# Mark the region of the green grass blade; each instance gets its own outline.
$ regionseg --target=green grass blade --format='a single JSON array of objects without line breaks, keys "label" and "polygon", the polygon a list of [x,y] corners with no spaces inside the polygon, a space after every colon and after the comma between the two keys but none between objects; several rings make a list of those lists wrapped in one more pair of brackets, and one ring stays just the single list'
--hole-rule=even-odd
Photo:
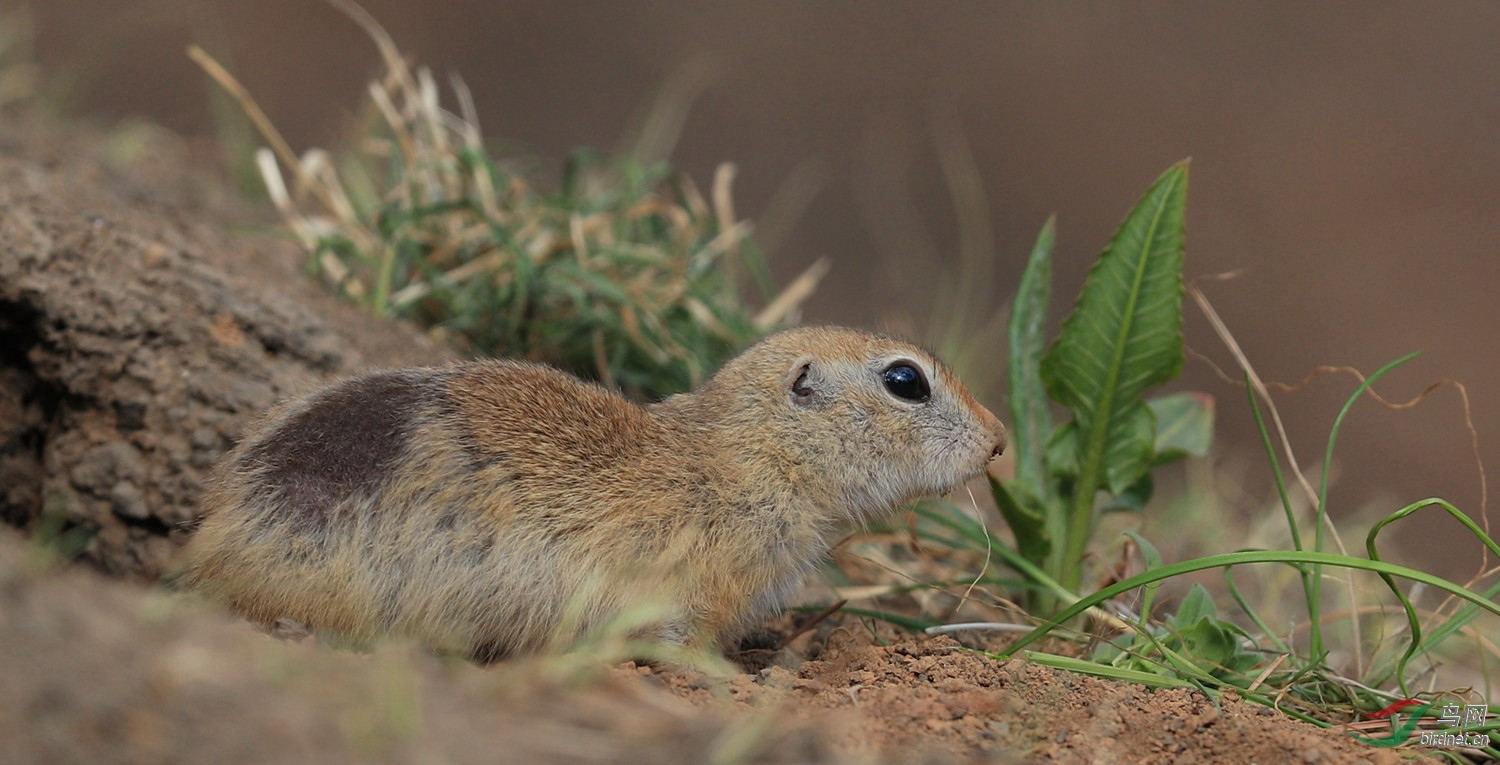
[{"label": "green grass blade", "polygon": [[1382,561],[1310,551],[1240,551],[1214,555],[1164,566],[1120,581],[1080,599],[1003,651],[1001,655],[1010,656],[1087,610],[1111,598],[1147,584],[1192,572],[1225,566],[1255,563],[1278,563],[1315,566],[1330,565],[1381,573],[1421,582],[1430,587],[1462,599],[1500,617],[1500,604],[1446,580],[1428,573]]},{"label": "green grass blade", "polygon": [[1065,588],[1017,551],[991,535],[985,533],[978,523],[959,514],[949,506],[946,513],[941,504],[929,502],[918,503],[915,509],[919,516],[959,533],[967,539],[971,548],[983,550],[987,547],[1000,563],[1011,568],[1034,583],[1050,596],[1063,603],[1072,603],[1079,599],[1077,595]]},{"label": "green grass blade", "polygon": [[[1266,453],[1271,466],[1280,501],[1286,517],[1291,540],[1295,549],[1301,551],[1303,547],[1299,528],[1290,499],[1284,474],[1281,467],[1277,451],[1272,441],[1253,389],[1248,373],[1245,376],[1245,384],[1252,412]],[[1304,580],[1308,577],[1304,571]]]},{"label": "green grass blade", "polygon": [[[1136,683],[1150,687],[1169,688],[1174,687],[1202,689],[1200,685],[1177,679],[1170,676],[1100,664],[1087,660],[1027,650],[1024,655],[1027,660],[1041,665],[1114,680]],[[1001,656],[997,658],[1009,658],[1009,656]]]},{"label": "green grass blade", "polygon": [[1291,649],[1277,635],[1264,620],[1256,609],[1249,604],[1244,595],[1239,589],[1233,577],[1233,567],[1225,567],[1224,576],[1227,592],[1238,606],[1255,625],[1265,639],[1269,640],[1276,651],[1282,653],[1290,653]]},{"label": "green grass blade", "polygon": [[1089,273],[1073,312],[1064,322],[1058,338],[1041,363],[1040,373],[1051,397],[1073,410],[1080,433],[1077,464],[1079,472],[1069,513],[1066,539],[1051,568],[1070,589],[1081,581],[1080,563],[1093,525],[1093,497],[1099,488],[1122,492],[1150,467],[1155,429],[1149,410],[1138,399],[1146,389],[1178,375],[1183,363],[1181,328],[1182,272],[1188,166],[1183,161],[1163,174],[1134,208]]},{"label": "green grass blade", "polygon": [[1045,388],[1041,377],[1040,366],[1045,350],[1045,327],[1050,300],[1052,265],[1051,257],[1055,239],[1055,218],[1049,218],[1040,232],[1029,257],[1014,299],[1009,325],[1009,407],[1012,419],[1010,447],[1016,457],[1016,478],[1044,500],[1050,490],[1043,467],[1043,456],[1052,425]]},{"label": "green grass blade", "polygon": [[[1272,469],[1279,499],[1285,515],[1291,540],[1296,551],[1304,550],[1299,528],[1291,502],[1284,474],[1281,467],[1277,450],[1273,444],[1248,372],[1243,377],[1251,409],[1266,453]],[[1310,571],[1299,566],[1299,575],[1304,593],[1304,600],[1308,607],[1311,629],[1319,630],[1321,615],[1312,609],[1312,604],[1320,600]],[[1266,635],[1274,635],[1265,626],[1260,625]],[[1258,617],[1247,609],[1258,622]]]},{"label": "green grass blade", "polygon": [[[1323,552],[1327,509],[1327,500],[1334,447],[1343,422],[1352,407],[1374,383],[1388,372],[1418,355],[1414,352],[1385,365],[1367,378],[1348,398],[1335,419],[1326,445],[1315,518],[1314,542],[1313,551]],[[1315,565],[1310,572],[1309,612],[1312,617],[1310,624],[1310,652],[1316,656],[1323,654],[1321,627],[1321,592],[1322,584],[1321,569]]]},{"label": "green grass blade", "polygon": [[[1405,679],[1407,663],[1419,651],[1433,648],[1477,616],[1479,609],[1473,604],[1465,606],[1431,632],[1427,641],[1423,643],[1423,629],[1414,607],[1390,575],[1382,573],[1381,577],[1400,602],[1407,618],[1411,637],[1408,647],[1397,661],[1394,671],[1396,681],[1404,694],[1410,696]],[[1471,518],[1447,501],[1437,498],[1430,498],[1409,505],[1385,517],[1372,527],[1366,537],[1366,552],[1372,560],[1380,560],[1376,543],[1379,533],[1387,526],[1409,516],[1418,510],[1435,506],[1448,512],[1486,547],[1492,555],[1500,559],[1500,546]],[[1382,684],[1390,679],[1390,671],[1373,673],[1376,684]],[[1497,584],[1484,594],[1485,599],[1492,599],[1500,588]]]},{"label": "green grass blade", "polygon": [[1039,500],[1027,493],[1028,486],[1022,481],[1002,482],[990,476],[989,482],[997,507],[1013,534],[1019,553],[1028,560],[1039,565],[1044,564],[1050,552],[1053,537],[1048,528],[1048,514]]},{"label": "green grass blade", "polygon": [[937,623],[927,620],[910,617],[899,614],[855,607],[846,606],[840,609],[840,613],[850,614],[857,616],[882,620],[914,633],[920,633],[931,627],[937,626]]},{"label": "green grass blade", "polygon": [[[1138,545],[1147,572],[1163,565],[1163,559],[1155,546],[1143,536],[1133,531],[1128,531],[1124,533]],[[1140,617],[1143,622],[1150,619],[1154,602],[1160,586],[1160,582],[1154,582],[1143,588],[1139,610]]]}]

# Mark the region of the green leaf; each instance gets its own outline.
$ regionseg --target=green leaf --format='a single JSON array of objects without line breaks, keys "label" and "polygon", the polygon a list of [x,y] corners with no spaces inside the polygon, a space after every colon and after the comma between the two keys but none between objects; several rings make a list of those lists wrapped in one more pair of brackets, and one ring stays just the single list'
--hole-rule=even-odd
[{"label": "green leaf", "polygon": [[1207,454],[1212,443],[1215,409],[1213,396],[1205,393],[1185,392],[1150,399],[1146,401],[1157,419],[1154,465],[1166,464],[1189,456],[1203,457]]},{"label": "green leaf", "polygon": [[[1113,477],[1125,488],[1112,490],[1117,495],[1125,494],[1146,475],[1152,459],[1152,443],[1155,426],[1152,414],[1147,407],[1137,404],[1119,418],[1119,431],[1129,436],[1120,438],[1109,444],[1111,451],[1106,454],[1106,471],[1120,473]],[[1046,466],[1054,476],[1075,479],[1081,476],[1083,469],[1082,441],[1077,420],[1060,425],[1049,439],[1046,450]]]},{"label": "green leaf", "polygon": [[[1139,548],[1144,564],[1144,571],[1149,571],[1163,566],[1163,559],[1158,549],[1148,539],[1133,531],[1125,531],[1125,535],[1134,541]],[[1159,581],[1146,584],[1143,589],[1140,611],[1142,619],[1146,620],[1150,618],[1155,597],[1161,585]]]},{"label": "green leaf", "polygon": [[1170,621],[1176,627],[1182,629],[1202,619],[1214,619],[1216,615],[1216,608],[1211,595],[1201,584],[1194,584],[1184,598],[1177,611]]},{"label": "green leaf", "polygon": [[1046,518],[1041,500],[1020,479],[1002,482],[990,477],[990,486],[998,508],[1015,537],[1017,549],[1025,559],[1037,564],[1044,562],[1051,548],[1051,542],[1046,527]]},{"label": "green leaf", "polygon": [[1099,488],[1119,495],[1149,469],[1154,450],[1155,423],[1152,411],[1139,400],[1146,389],[1176,377],[1182,366],[1182,269],[1188,170],[1186,160],[1170,168],[1151,187],[1118,229],[1109,246],[1090,270],[1075,306],[1039,368],[1050,397],[1072,410],[1078,431],[1077,476],[1067,512],[1065,538],[1054,546],[1062,551],[1047,567],[1061,576],[1064,587],[1076,587],[1081,580],[1081,562],[1093,529],[1094,499]]},{"label": "green leaf", "polygon": [[1018,286],[1009,323],[1009,408],[1012,416],[1011,447],[1016,459],[1016,478],[1047,496],[1048,486],[1043,465],[1044,450],[1052,427],[1048,402],[1040,371],[1041,360],[1045,350],[1045,327],[1050,299],[1051,279],[1051,258],[1055,237],[1055,218],[1049,218],[1037,237]]},{"label": "green leaf", "polygon": [[1238,647],[1237,641],[1232,633],[1222,628],[1221,624],[1210,618],[1202,618],[1177,633],[1182,645],[1181,652],[1191,658],[1194,663],[1210,672],[1229,667]]},{"label": "green leaf", "polygon": [[[1154,454],[1155,418],[1149,407],[1138,401],[1121,409],[1110,424],[1103,460],[1105,483],[1111,494],[1122,495],[1148,473]],[[1080,458],[1080,477],[1085,470],[1097,469],[1097,462],[1090,460],[1090,453],[1081,453]]]},{"label": "green leaf", "polygon": [[1147,471],[1123,492],[1113,497],[1108,505],[1104,507],[1103,512],[1143,512],[1154,493],[1154,479],[1152,473]]},{"label": "green leaf", "polygon": [[1080,441],[1078,423],[1071,421],[1060,426],[1053,432],[1046,446],[1045,459],[1046,468],[1052,476],[1064,478],[1076,478],[1080,473],[1079,456]]}]

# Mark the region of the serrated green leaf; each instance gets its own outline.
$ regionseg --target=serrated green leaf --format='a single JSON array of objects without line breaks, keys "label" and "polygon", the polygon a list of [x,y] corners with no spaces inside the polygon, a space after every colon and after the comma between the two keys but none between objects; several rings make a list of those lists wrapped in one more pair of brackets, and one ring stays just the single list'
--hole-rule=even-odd
[{"label": "serrated green leaf", "polygon": [[1142,435],[1139,425],[1150,413],[1138,401],[1144,390],[1177,376],[1183,363],[1181,336],[1182,263],[1188,169],[1185,161],[1164,172],[1123,222],[1105,251],[1091,269],[1072,314],[1065,320],[1056,341],[1041,362],[1040,374],[1051,397],[1071,409],[1080,426],[1080,486],[1090,490],[1103,486],[1115,493],[1122,491],[1143,472],[1152,452],[1154,432]]},{"label": "serrated green leaf", "polygon": [[1156,416],[1155,455],[1152,464],[1159,465],[1178,460],[1190,455],[1200,457],[1206,455],[1211,447],[1215,414],[1214,398],[1207,393],[1184,392],[1149,399],[1145,402]]},{"label": "serrated green leaf", "polygon": [[1049,218],[1037,237],[1018,286],[1008,327],[1009,349],[1009,408],[1012,416],[1011,447],[1016,457],[1016,477],[1045,497],[1049,491],[1043,465],[1044,452],[1052,427],[1045,387],[1041,379],[1040,366],[1045,350],[1045,329],[1051,290],[1051,257],[1055,239],[1055,218]]},{"label": "serrated green leaf", "polygon": [[[1105,485],[1111,493],[1117,496],[1124,494],[1143,477],[1148,475],[1154,453],[1153,443],[1156,430],[1156,421],[1153,413],[1144,403],[1136,401],[1120,410],[1113,418],[1108,429],[1103,462]],[[1096,467],[1097,463],[1086,462],[1087,453],[1080,453],[1080,471]]]},{"label": "serrated green leaf", "polygon": [[[1151,462],[1153,437],[1156,426],[1152,413],[1144,404],[1137,403],[1117,418],[1113,429],[1114,437],[1108,444],[1109,451],[1104,455],[1105,469],[1110,481],[1112,493],[1123,495],[1146,474]],[[1083,448],[1080,423],[1074,420],[1056,428],[1047,444],[1045,465],[1052,474],[1059,477],[1078,478],[1083,472]],[[1115,484],[1123,487],[1115,490]]]}]

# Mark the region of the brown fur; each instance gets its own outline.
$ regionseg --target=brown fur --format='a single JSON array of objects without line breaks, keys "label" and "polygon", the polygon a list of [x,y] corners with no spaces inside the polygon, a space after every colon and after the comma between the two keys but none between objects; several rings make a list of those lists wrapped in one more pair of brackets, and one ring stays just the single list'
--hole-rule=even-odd
[{"label": "brown fur", "polygon": [[[880,336],[839,328],[804,328],[772,335],[735,358],[697,390],[644,407],[546,366],[503,360],[363,375],[282,405],[222,463],[205,499],[206,517],[187,550],[187,580],[257,622],[287,619],[361,641],[386,632],[411,636],[437,648],[491,658],[568,642],[630,608],[648,603],[666,607],[657,636],[670,642],[729,640],[781,605],[845,526],[879,515],[923,495],[943,493],[974,476],[1005,446],[1004,429],[943,364],[919,348]],[[885,390],[880,373],[902,358],[919,366],[933,393],[925,404],[900,400]]]}]

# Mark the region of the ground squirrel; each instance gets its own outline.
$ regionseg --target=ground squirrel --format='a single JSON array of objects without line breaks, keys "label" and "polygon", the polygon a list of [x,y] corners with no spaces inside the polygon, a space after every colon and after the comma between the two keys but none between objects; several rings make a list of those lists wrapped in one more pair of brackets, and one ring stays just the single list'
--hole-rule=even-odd
[{"label": "ground squirrel", "polygon": [[669,642],[710,644],[734,639],[787,599],[847,526],[878,516],[921,496],[945,493],[980,473],[1005,446],[1005,428],[932,353],[883,336],[834,327],[810,327],[772,334],[731,360],[697,390],[645,406],[544,365],[503,359],[363,374],[278,406],[220,464],[203,500],[205,516],[186,549],[185,580],[256,622],[286,620],[359,640],[390,633],[486,661],[566,643],[635,604],[650,601],[667,608],[652,637]]}]

